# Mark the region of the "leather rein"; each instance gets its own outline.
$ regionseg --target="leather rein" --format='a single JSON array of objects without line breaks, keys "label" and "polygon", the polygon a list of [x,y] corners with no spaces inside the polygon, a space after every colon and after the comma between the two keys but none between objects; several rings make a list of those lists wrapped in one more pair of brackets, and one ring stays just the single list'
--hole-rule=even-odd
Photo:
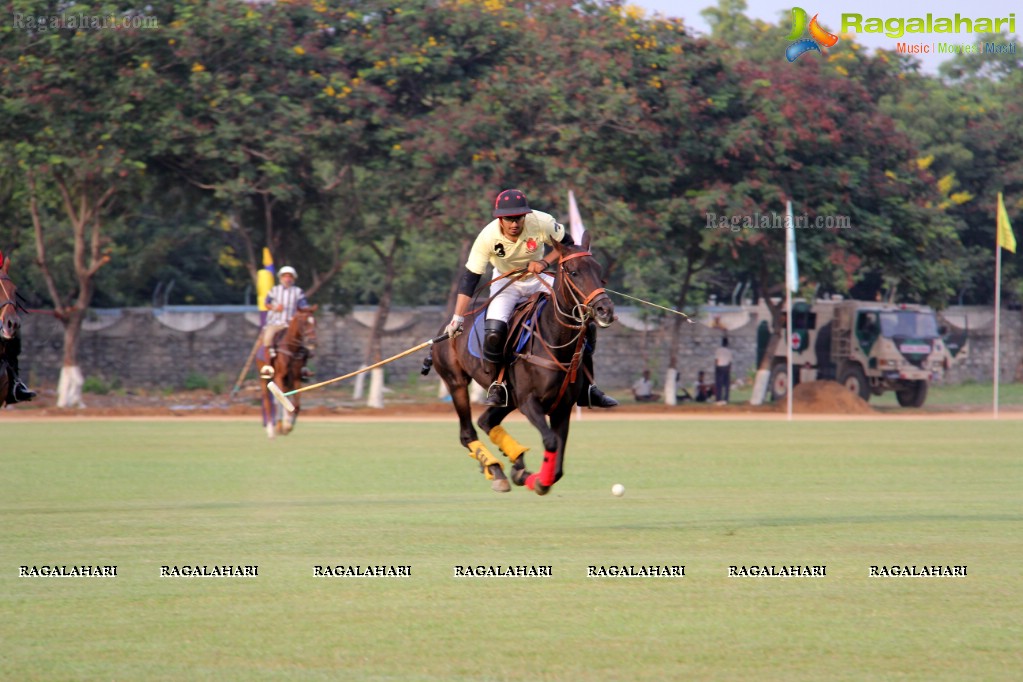
[{"label": "leather rein", "polygon": [[[555,306],[555,320],[562,326],[576,331],[575,336],[563,345],[552,345],[539,334],[539,311],[534,311],[531,322],[533,336],[548,357],[537,356],[530,353],[517,355],[523,360],[546,368],[563,372],[565,376],[556,398],[550,409],[552,413],[561,402],[569,385],[576,382],[585,344],[587,326],[590,319],[594,317],[591,305],[593,300],[606,293],[603,287],[596,288],[587,295],[565,274],[564,263],[575,258],[593,256],[589,250],[566,255],[559,259],[559,270],[556,282],[562,289],[566,289],[574,305],[570,314],[560,307],[555,289],[544,283],[550,294],[551,303]],[[559,360],[553,350],[569,347],[575,345],[571,359],[566,363]]]}]

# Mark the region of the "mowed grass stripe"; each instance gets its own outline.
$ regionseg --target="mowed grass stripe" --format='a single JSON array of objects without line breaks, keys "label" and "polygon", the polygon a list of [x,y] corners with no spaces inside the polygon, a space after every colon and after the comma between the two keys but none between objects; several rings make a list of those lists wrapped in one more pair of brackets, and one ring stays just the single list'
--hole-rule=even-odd
[{"label": "mowed grass stripe", "polygon": [[[460,446],[452,423],[302,423],[294,434],[271,444],[256,425],[232,422],[144,422],[21,423],[4,425],[8,443],[0,492],[0,634],[4,674],[11,679],[663,680],[668,679],[1012,679],[1022,664],[1023,584],[1017,564],[1023,545],[1019,422],[814,422],[575,422],[564,477],[544,499],[520,489],[495,495]],[[118,564],[117,579],[17,578],[20,564]],[[686,564],[683,579],[586,578],[590,564]],[[159,578],[161,564],[259,564],[259,578]],[[968,578],[869,578],[870,564],[968,564]],[[827,564],[825,579],[726,577],[732,564]],[[313,578],[314,564],[407,564],[412,578]],[[453,566],[462,565],[552,565],[553,578],[454,578]],[[531,449],[528,461],[538,464],[539,438],[527,424],[513,423],[508,429]],[[609,494],[616,481],[627,486],[624,498]]]}]

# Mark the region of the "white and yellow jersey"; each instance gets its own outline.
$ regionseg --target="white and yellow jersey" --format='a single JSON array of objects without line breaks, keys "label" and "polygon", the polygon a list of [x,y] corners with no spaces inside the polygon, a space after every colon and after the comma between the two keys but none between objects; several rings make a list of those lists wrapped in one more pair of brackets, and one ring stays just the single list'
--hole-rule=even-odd
[{"label": "white and yellow jersey", "polygon": [[515,241],[510,240],[502,234],[498,218],[491,221],[480,233],[474,243],[466,263],[466,269],[481,276],[485,272],[488,262],[494,266],[496,276],[524,268],[531,262],[541,259],[544,254],[544,245],[552,245],[562,240],[565,234],[565,227],[557,222],[550,214],[534,210],[525,216],[524,225],[521,233]]}]

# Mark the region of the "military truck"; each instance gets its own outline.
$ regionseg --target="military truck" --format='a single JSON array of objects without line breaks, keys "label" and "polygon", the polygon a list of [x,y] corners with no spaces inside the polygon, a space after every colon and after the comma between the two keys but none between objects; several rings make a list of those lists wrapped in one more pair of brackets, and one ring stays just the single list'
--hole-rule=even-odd
[{"label": "military truck", "polygon": [[[943,376],[954,358],[965,353],[965,338],[945,339],[940,331],[934,310],[922,305],[841,300],[815,302],[812,306],[805,302],[794,303],[792,317],[793,381],[835,380],[865,400],[888,391],[894,391],[899,404],[904,407],[921,407],[925,402],[930,382]],[[770,387],[772,399],[784,398],[788,387],[785,347],[781,344],[771,364]]]}]

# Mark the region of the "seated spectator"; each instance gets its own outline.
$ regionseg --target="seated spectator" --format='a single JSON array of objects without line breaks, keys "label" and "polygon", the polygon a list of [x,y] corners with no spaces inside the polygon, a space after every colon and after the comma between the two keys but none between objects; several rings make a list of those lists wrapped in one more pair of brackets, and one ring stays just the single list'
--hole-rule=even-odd
[{"label": "seated spectator", "polygon": [[676,398],[676,403],[680,403],[693,400],[693,396],[682,385],[680,373],[676,369],[675,374]]},{"label": "seated spectator", "polygon": [[706,381],[704,371],[699,371],[696,383],[694,385],[694,392],[696,395],[695,402],[707,402],[713,399],[715,392],[714,384]]},{"label": "seated spectator", "polygon": [[650,370],[644,370],[641,377],[637,379],[632,388],[634,396],[637,402],[652,402],[659,400],[659,395],[653,393],[653,385],[650,378]]}]

